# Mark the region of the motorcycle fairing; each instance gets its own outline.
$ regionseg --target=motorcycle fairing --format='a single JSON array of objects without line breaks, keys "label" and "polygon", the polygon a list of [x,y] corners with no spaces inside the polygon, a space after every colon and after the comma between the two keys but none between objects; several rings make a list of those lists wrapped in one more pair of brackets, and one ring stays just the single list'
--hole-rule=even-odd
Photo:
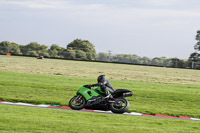
[{"label": "motorcycle fairing", "polygon": [[77,95],[81,94],[79,95],[81,95],[87,100],[91,99],[93,96],[99,96],[99,94],[93,90],[92,89],[88,89],[88,88],[82,86],[82,87],[79,88],[77,92]]}]

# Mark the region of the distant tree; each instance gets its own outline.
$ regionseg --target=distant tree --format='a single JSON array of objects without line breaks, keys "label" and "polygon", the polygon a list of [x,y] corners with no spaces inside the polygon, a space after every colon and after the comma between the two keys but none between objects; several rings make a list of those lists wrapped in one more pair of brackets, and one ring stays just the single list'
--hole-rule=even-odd
[{"label": "distant tree", "polygon": [[132,63],[135,64],[142,64],[143,62],[141,59],[141,57],[134,54],[135,55],[129,54],[117,54],[113,56],[112,55],[112,60],[116,62]]},{"label": "distant tree", "polygon": [[19,45],[20,51],[21,51],[23,55],[27,55],[28,50],[26,49],[25,45]]},{"label": "distant tree", "polygon": [[184,60],[184,66],[182,67],[186,68],[190,68],[192,66],[192,62],[189,60]]},{"label": "distant tree", "polygon": [[49,56],[52,57],[58,57],[58,51],[55,49],[51,50],[49,50]]},{"label": "distant tree", "polygon": [[[97,59],[97,55],[95,54],[94,56],[94,53],[86,52],[86,56],[88,60],[96,60]],[[94,59],[94,57],[95,57],[95,58]]]},{"label": "distant tree", "polygon": [[7,41],[2,41],[0,44],[0,50],[1,54],[5,54],[10,52],[9,49],[10,51],[11,43]]},{"label": "distant tree", "polygon": [[135,58],[134,57],[133,55],[129,54],[125,55],[124,56],[124,62],[129,63],[133,63]]},{"label": "distant tree", "polygon": [[197,59],[200,59],[200,54],[196,52],[193,53],[192,52],[189,58],[189,61],[197,61]]},{"label": "distant tree", "polygon": [[[38,56],[38,55],[43,56],[49,56],[48,51],[48,46],[39,44],[40,43],[34,42],[32,42],[26,45],[20,45],[20,48],[24,56],[25,55]],[[29,51],[35,51],[33,55],[32,53],[33,52],[31,52]],[[36,51],[36,53],[35,55],[35,53]]]},{"label": "distant tree", "polygon": [[77,59],[86,60],[88,59],[86,53],[84,51],[80,50],[76,50],[76,57]]},{"label": "distant tree", "polygon": [[[91,43],[87,40],[75,39],[77,40],[75,40],[67,45],[67,51],[71,50],[72,52],[72,50],[76,51],[76,55],[77,57],[75,58],[85,58],[85,57],[82,56],[86,56],[86,57],[86,59],[91,60],[96,60],[97,58],[96,51],[93,44]],[[80,52],[81,51],[83,52]],[[86,54],[83,54],[84,53]]]},{"label": "distant tree", "polygon": [[124,55],[122,54],[116,54],[114,58],[116,62],[125,62],[124,59]]},{"label": "distant tree", "polygon": [[37,51],[42,50],[47,50],[48,48],[48,46],[42,45],[36,42],[32,42],[27,45],[25,45],[25,48],[33,50],[39,50]]},{"label": "distant tree", "polygon": [[50,57],[59,57],[63,56],[63,53],[65,49],[56,44],[52,44],[50,47],[49,52]]},{"label": "distant tree", "polygon": [[43,49],[44,50],[39,50],[38,52],[39,56],[49,57],[49,55],[48,51]]},{"label": "distant tree", "polygon": [[31,51],[31,50],[27,52],[27,55],[33,56],[37,56],[40,55],[36,52],[38,51]]},{"label": "distant tree", "polygon": [[151,61],[148,57],[144,56],[144,57],[140,59],[144,62],[142,63],[145,64],[149,65],[151,62]]},{"label": "distant tree", "polygon": [[156,57],[152,59],[151,62],[152,65],[162,66],[166,67],[167,66],[171,66],[172,64],[171,63],[171,59],[169,59],[165,57]]},{"label": "distant tree", "polygon": [[76,59],[76,51],[74,50],[65,50],[67,51],[63,51],[63,53],[62,53],[64,57],[64,58],[69,59]]},{"label": "distant tree", "polygon": [[158,60],[161,60],[157,57],[156,57],[152,59],[151,63],[152,65],[156,65],[159,66],[160,65],[160,61]]},{"label": "distant tree", "polygon": [[171,66],[172,63],[170,59],[165,59],[163,62],[163,66]]},{"label": "distant tree", "polygon": [[135,64],[142,64],[143,62],[141,59],[141,57],[135,54],[130,56],[132,56],[132,62]]},{"label": "distant tree", "polygon": [[197,52],[200,51],[200,30],[198,30],[195,38],[197,42],[194,47],[194,49],[196,52],[191,53],[189,59],[190,60],[194,61],[198,58],[200,58],[200,54]]},{"label": "distant tree", "polygon": [[195,52],[191,53],[187,62],[188,62],[189,67],[194,68],[195,68],[194,65],[195,64],[200,62],[200,52],[199,54],[200,48],[200,30],[198,30],[196,35],[195,40],[197,41],[194,47]]},{"label": "distant tree", "polygon": [[121,57],[120,61],[121,59],[121,62],[129,63],[133,63],[133,59],[131,55],[127,54],[122,54],[118,57]]},{"label": "distant tree", "polygon": [[195,38],[197,42],[194,47],[195,52],[191,53],[189,57],[189,61],[196,61],[198,57],[199,58],[200,58],[200,54],[197,52],[200,51],[200,30],[198,30]]},{"label": "distant tree", "polygon": [[195,50],[200,51],[200,29],[199,31],[198,29],[197,34],[195,40],[196,38],[197,42],[194,47]]},{"label": "distant tree", "polygon": [[50,46],[50,50],[57,50],[58,51],[62,49],[59,45],[55,44],[53,44]]},{"label": "distant tree", "polygon": [[172,58],[170,59],[172,63],[171,66],[174,67],[178,67],[178,66],[180,59],[176,58]]},{"label": "distant tree", "polygon": [[98,60],[101,61],[109,61],[109,54],[107,53],[100,52],[98,55]]},{"label": "distant tree", "polygon": [[9,52],[9,53],[19,55],[23,54],[21,52],[18,44],[11,42],[10,46],[11,45]]},{"label": "distant tree", "polygon": [[5,54],[5,53],[9,53],[13,54],[20,55],[22,54],[20,50],[19,45],[13,42],[3,41],[0,43],[0,53]]}]

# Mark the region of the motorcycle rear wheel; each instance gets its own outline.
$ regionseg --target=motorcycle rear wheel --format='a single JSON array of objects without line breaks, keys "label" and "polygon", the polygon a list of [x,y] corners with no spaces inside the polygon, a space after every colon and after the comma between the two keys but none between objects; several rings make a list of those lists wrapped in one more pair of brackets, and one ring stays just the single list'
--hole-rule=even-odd
[{"label": "motorcycle rear wheel", "polygon": [[121,114],[127,111],[128,111],[129,107],[129,103],[126,99],[122,98],[116,98],[115,100],[116,102],[110,105],[110,108],[113,113],[116,113]]},{"label": "motorcycle rear wheel", "polygon": [[69,104],[70,108],[74,109],[75,110],[79,110],[84,108],[86,104],[86,102],[85,98],[81,95],[76,95],[78,96],[74,96],[74,97],[70,99]]}]

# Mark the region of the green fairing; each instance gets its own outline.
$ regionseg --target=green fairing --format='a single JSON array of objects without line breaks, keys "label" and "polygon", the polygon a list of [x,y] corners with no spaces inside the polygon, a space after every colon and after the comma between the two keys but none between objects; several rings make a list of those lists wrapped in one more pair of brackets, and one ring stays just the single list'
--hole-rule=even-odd
[{"label": "green fairing", "polygon": [[[99,96],[99,94],[93,90],[92,89],[88,89],[88,88],[81,86],[83,87],[80,87],[77,91],[77,95],[79,95],[79,94],[83,96],[84,96],[85,99],[88,100],[92,98],[94,96]],[[94,88],[97,90],[102,93],[104,93],[99,86],[98,88]]]},{"label": "green fairing", "polygon": [[98,88],[94,88],[100,92],[100,93],[105,94],[104,90],[103,92],[102,90],[99,86]]}]

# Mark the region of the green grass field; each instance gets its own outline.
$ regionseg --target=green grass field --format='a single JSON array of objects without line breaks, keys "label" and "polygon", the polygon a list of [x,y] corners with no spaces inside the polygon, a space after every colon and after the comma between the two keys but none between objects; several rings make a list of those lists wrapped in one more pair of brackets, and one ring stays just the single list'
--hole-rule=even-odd
[{"label": "green grass field", "polygon": [[[122,81],[112,80],[113,86],[119,86],[119,89],[123,87],[132,90],[134,94],[133,97],[128,98],[130,103],[130,107],[129,111],[133,111],[138,112],[150,114],[160,114],[178,116],[185,116],[196,117],[200,118],[200,101],[199,92],[200,94],[199,86],[171,84],[145,83],[141,82],[127,81]],[[67,105],[70,98],[74,96],[78,87],[82,86],[80,85],[96,82],[92,79],[63,76],[44,75],[34,74],[27,74],[11,72],[4,72],[0,71],[0,78],[1,76],[0,85],[0,99],[7,101],[16,101],[41,104],[44,103],[52,104]]]},{"label": "green grass field", "polygon": [[181,120],[169,119],[154,118],[148,117],[124,116],[118,115],[102,114],[81,112],[65,111],[61,110],[47,109],[27,107],[14,106],[6,105],[0,105],[0,115],[1,113],[0,122],[0,133],[19,133],[28,132],[41,133],[45,132],[50,133],[58,132],[59,133],[63,132],[68,133],[66,132],[73,133],[84,133],[88,132],[88,133],[92,132],[99,133],[124,133],[122,132],[131,133],[142,133],[146,132],[155,133],[176,133],[178,132],[183,133],[187,133],[194,132],[198,133],[200,129],[200,123],[196,121]]},{"label": "green grass field", "polygon": [[[43,103],[64,105],[68,105],[69,99],[75,95],[77,89],[82,85],[95,83],[98,75],[105,74],[116,89],[119,88],[124,88],[132,90],[134,95],[128,99],[130,103],[130,107],[129,111],[151,114],[159,114],[177,116],[184,116],[200,118],[200,71],[196,70],[178,69],[153,67],[129,65],[106,63],[84,62],[80,61],[58,60],[48,59],[42,60],[38,60],[34,58],[26,57],[14,57],[0,56],[0,100],[25,102],[39,104]],[[116,121],[117,118],[122,120],[127,119],[124,123],[130,126],[128,121],[137,122],[141,124],[139,129],[133,128],[135,130],[139,132],[151,130],[156,132],[169,131],[175,131],[179,132],[184,131],[197,131],[198,128],[190,126],[186,130],[186,125],[180,124],[178,120],[156,119],[155,121],[162,124],[155,124],[152,128],[150,121],[156,118],[147,118],[123,116],[115,116],[100,114],[88,114],[97,118],[97,124],[101,124],[101,115],[106,119],[110,119],[110,121]],[[24,107],[12,107],[0,105],[2,107],[6,108],[11,115],[13,109],[18,108],[25,111]],[[55,112],[48,110],[48,117],[47,122],[52,122],[51,118]],[[171,124],[163,126],[165,122],[178,124],[177,128],[170,128]],[[54,128],[49,128],[53,130],[57,127],[59,127],[68,130],[67,126],[65,128],[60,125],[58,126],[55,123]],[[18,119],[19,125],[23,124],[23,115]],[[75,113],[79,116],[81,120],[87,119],[82,116],[82,113]],[[117,126],[111,125],[117,131],[122,131]],[[59,111],[66,115],[70,115],[69,111],[65,112]],[[189,121],[184,121],[180,123],[190,123],[192,125],[193,122]],[[75,119],[72,121],[68,121],[68,123],[75,123]],[[16,131],[20,131],[22,129],[15,127]],[[29,128],[36,128],[33,121],[33,125]],[[77,132],[79,131],[74,129],[69,132]],[[17,114],[13,112],[13,119]],[[143,124],[148,126],[146,128],[141,126]],[[101,132],[99,128],[93,130]],[[25,110],[30,110],[30,115],[32,110],[33,109],[27,109]],[[40,121],[45,121],[42,117]],[[39,132],[43,132],[43,130],[38,130]],[[91,124],[87,120],[87,124]],[[119,123],[115,125],[121,125]],[[36,117],[31,119],[36,119]]]}]

